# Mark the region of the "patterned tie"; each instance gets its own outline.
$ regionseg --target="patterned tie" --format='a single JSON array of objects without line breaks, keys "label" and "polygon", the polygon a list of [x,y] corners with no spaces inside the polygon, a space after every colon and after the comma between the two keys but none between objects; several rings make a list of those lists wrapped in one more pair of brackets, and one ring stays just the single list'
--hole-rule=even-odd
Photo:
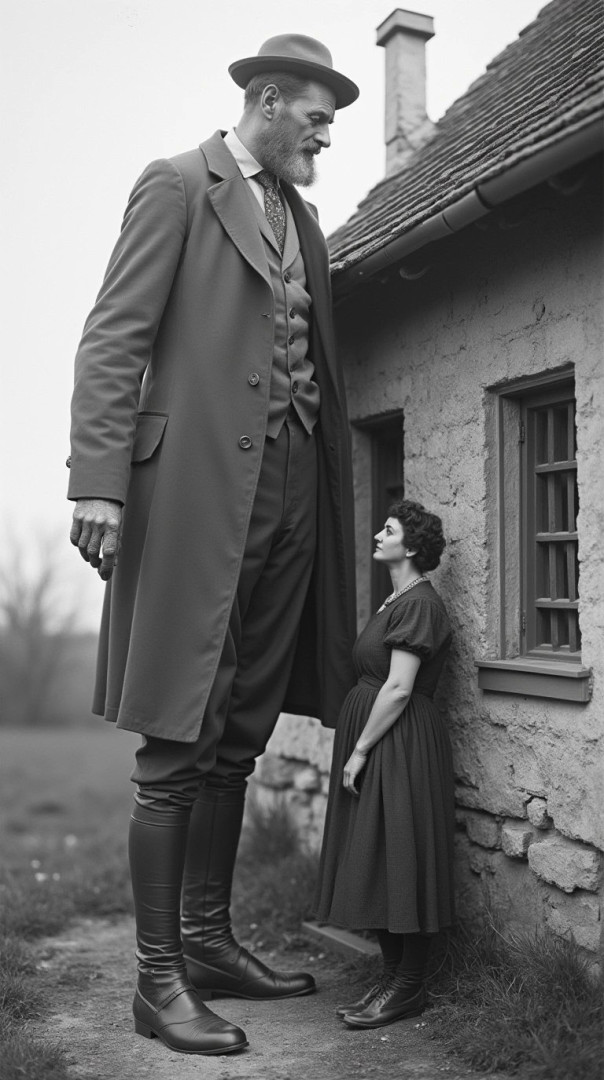
[{"label": "patterned tie", "polygon": [[266,218],[272,229],[280,251],[283,256],[286,226],[286,217],[283,205],[279,194],[277,182],[275,175],[265,170],[263,170],[252,177],[264,188],[264,203]]}]

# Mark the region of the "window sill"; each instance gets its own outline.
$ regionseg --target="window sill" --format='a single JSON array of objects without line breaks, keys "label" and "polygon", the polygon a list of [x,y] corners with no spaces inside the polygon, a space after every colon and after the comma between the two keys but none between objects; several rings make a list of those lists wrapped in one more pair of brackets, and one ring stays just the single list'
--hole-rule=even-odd
[{"label": "window sill", "polygon": [[478,672],[478,688],[487,691],[550,698],[567,701],[586,702],[590,700],[592,691],[591,670],[577,663],[548,661],[542,661],[531,658],[516,657],[512,659],[500,660],[481,660],[475,661]]}]

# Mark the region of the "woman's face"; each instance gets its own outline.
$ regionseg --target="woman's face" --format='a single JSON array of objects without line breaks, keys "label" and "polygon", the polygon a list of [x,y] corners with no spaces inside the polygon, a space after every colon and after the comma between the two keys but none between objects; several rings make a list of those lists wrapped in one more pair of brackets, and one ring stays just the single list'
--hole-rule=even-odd
[{"label": "woman's face", "polygon": [[407,557],[407,549],[404,542],[403,529],[397,518],[389,517],[381,531],[375,535],[376,547],[372,557],[377,561],[387,564],[394,564],[402,562]]}]

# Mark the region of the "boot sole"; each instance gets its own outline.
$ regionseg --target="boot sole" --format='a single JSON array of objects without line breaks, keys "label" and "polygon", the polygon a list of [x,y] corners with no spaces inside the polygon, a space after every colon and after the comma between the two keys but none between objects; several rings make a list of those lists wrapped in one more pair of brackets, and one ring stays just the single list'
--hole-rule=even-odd
[{"label": "boot sole", "polygon": [[204,1001],[225,997],[233,997],[253,1001],[273,1001],[284,1000],[308,995],[316,992],[316,985],[303,990],[288,994],[269,995],[265,996],[247,994],[234,990],[226,989],[214,989],[200,988],[192,984],[199,998]]},{"label": "boot sole", "polygon": [[353,1027],[361,1029],[371,1029],[389,1025],[398,1021],[415,1017],[422,1015],[426,1008],[418,1008],[403,1013],[388,1019],[380,1020],[373,1022],[358,1021],[351,1013],[341,1018],[348,1027]]},{"label": "boot sole", "polygon": [[174,1046],[167,1041],[161,1034],[157,1032],[150,1026],[138,1020],[134,1020],[134,1027],[135,1033],[149,1039],[157,1038],[169,1049],[174,1052],[182,1053],[192,1055],[209,1056],[229,1053],[243,1049],[249,1046],[249,1041],[245,1040],[241,1042],[228,1047],[220,1048],[209,1050],[189,1050]]}]

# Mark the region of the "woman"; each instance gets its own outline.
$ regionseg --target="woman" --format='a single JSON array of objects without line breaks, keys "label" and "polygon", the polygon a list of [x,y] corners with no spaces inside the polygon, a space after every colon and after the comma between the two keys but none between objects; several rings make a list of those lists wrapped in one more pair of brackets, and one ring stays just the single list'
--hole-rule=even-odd
[{"label": "woman", "polygon": [[378,1027],[422,1012],[425,1004],[424,978],[431,935],[453,923],[452,849],[454,824],[453,779],[450,745],[446,726],[432,698],[452,638],[445,606],[425,575],[438,566],[445,543],[440,519],[416,502],[404,500],[392,506],[383,529],[376,537],[375,560],[389,567],[393,590],[356,640],[353,656],[359,680],[344,702],[336,731],[330,788],[317,893],[317,920],[351,928],[375,931],[383,957],[383,974],[359,1001],[338,1007],[337,1013],[349,1027]]}]

